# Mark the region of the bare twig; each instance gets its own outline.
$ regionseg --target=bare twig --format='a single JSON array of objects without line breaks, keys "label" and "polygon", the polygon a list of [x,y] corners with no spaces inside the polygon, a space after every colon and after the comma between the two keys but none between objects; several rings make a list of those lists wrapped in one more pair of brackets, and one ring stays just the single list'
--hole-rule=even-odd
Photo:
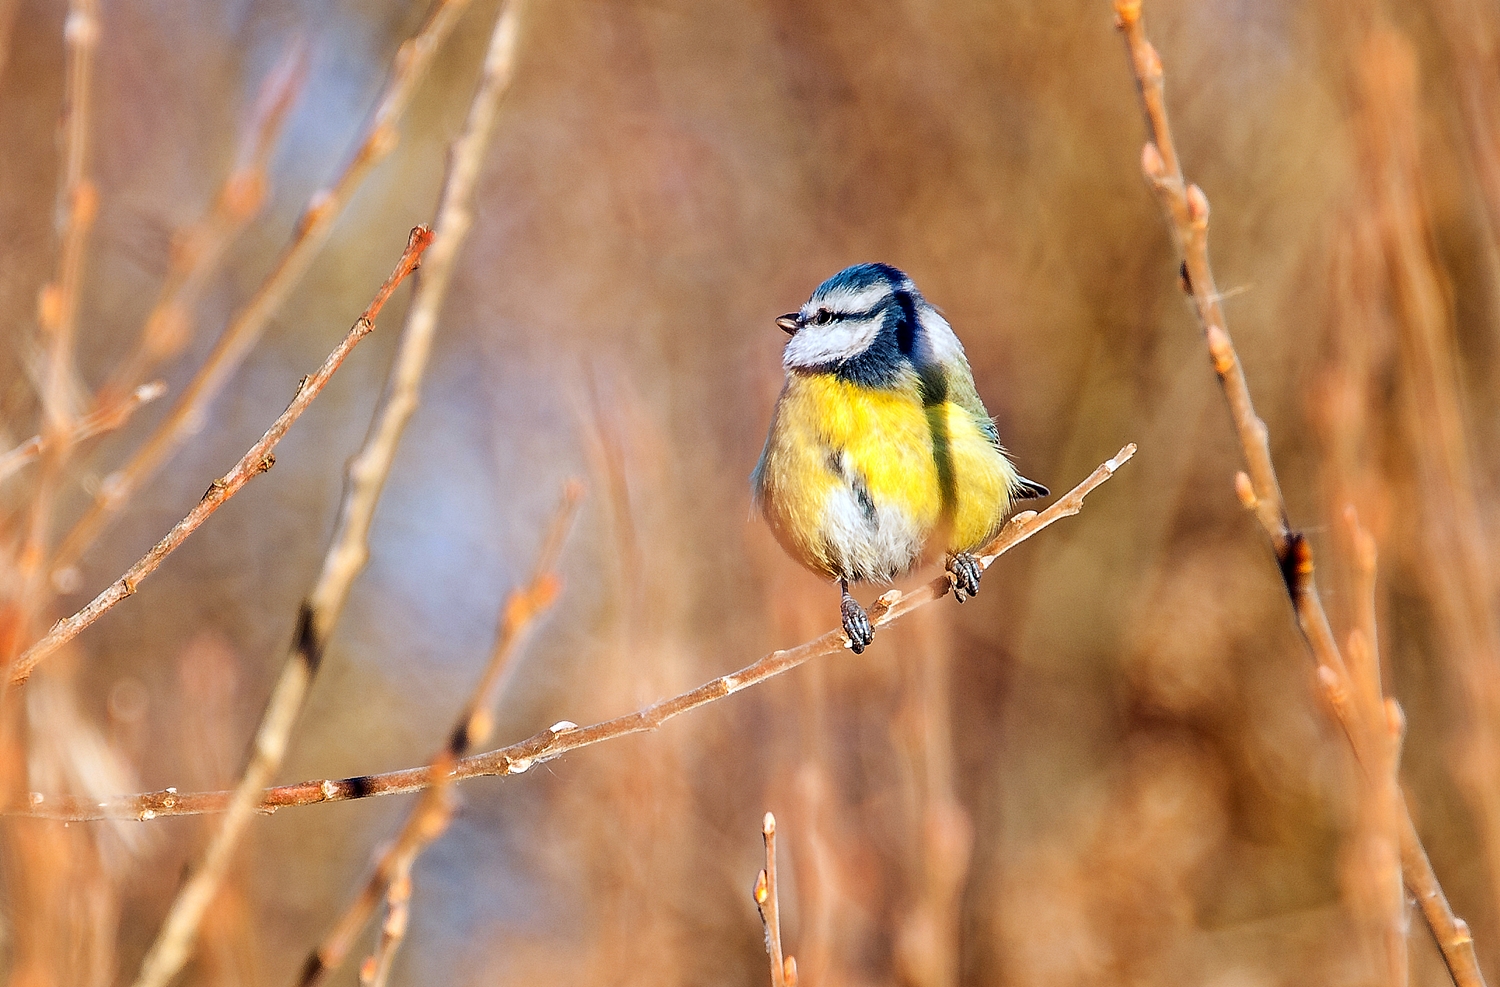
[{"label": "bare twig", "polygon": [[1388,985],[1403,987],[1408,983],[1407,914],[1401,864],[1402,821],[1405,814],[1399,780],[1399,757],[1404,720],[1396,701],[1384,697],[1380,682],[1376,612],[1376,545],[1350,505],[1345,513],[1357,581],[1355,627],[1349,632],[1347,644],[1348,669],[1344,676],[1326,665],[1319,669],[1319,678],[1360,763],[1360,797],[1350,881],[1354,888],[1353,905],[1382,942]]},{"label": "bare twig", "polygon": [[398,264],[370,304],[316,372],[302,380],[290,405],[230,471],[212,482],[199,503],[135,564],[79,612],[56,622],[46,635],[23,653],[11,670],[11,682],[21,682],[29,675],[37,663],[74,637],[138,588],[182,542],[252,478],[270,469],[274,462],[272,450],[328,382],[350,352],[374,327],[374,319],[400,282],[417,267],[423,252],[432,241],[432,233],[422,226],[411,231],[408,244]]},{"label": "bare twig", "polygon": [[371,169],[396,147],[399,139],[398,123],[437,52],[470,0],[441,0],[419,32],[400,47],[388,81],[358,149],[332,185],[315,192],[305,208],[294,235],[253,297],[231,322],[192,381],[152,437],[136,451],[127,464],[106,478],[94,502],[63,540],[51,564],[54,571],[74,563],[139,486],[154,472],[201,421],[206,409],[261,336],[264,327],[300,279],[326,241],[338,216]]},{"label": "bare twig", "polygon": [[[831,631],[793,648],[774,652],[743,668],[637,711],[581,728],[566,719],[518,743],[458,760],[451,774],[451,779],[516,775],[569,752],[635,734],[653,731],[673,718],[725,698],[816,658],[838,654],[849,646],[842,631]],[[28,805],[11,807],[10,814],[74,821],[113,819],[148,819],[225,811],[231,802],[231,792],[181,793],[170,789],[98,802],[59,798],[31,792]],[[431,784],[430,769],[426,766],[379,774],[302,782],[263,790],[254,806],[264,813],[287,807],[420,791]],[[1114,474],[1135,453],[1135,444],[1128,444],[1040,514],[1031,510],[1013,516],[995,539],[981,553],[980,564],[987,569],[995,559],[1057,521],[1079,513],[1085,497]],[[907,593],[888,591],[868,611],[876,627],[889,624],[949,593],[952,577],[946,573]]]},{"label": "bare twig", "polygon": [[411,890],[410,868],[412,860],[408,858],[402,860],[386,895],[386,916],[381,925],[380,934],[374,951],[361,966],[359,980],[361,987],[385,987],[395,955],[406,934],[409,922]]},{"label": "bare twig", "polygon": [[1500,626],[1493,603],[1496,571],[1490,557],[1490,526],[1470,450],[1472,437],[1464,419],[1457,325],[1430,207],[1430,184],[1423,176],[1420,61],[1410,41],[1378,14],[1361,24],[1356,65],[1351,82],[1359,111],[1355,116],[1362,175],[1353,221],[1366,228],[1364,262],[1381,282],[1376,315],[1396,327],[1402,386],[1409,391],[1402,414],[1426,510],[1419,512],[1416,526],[1431,556],[1443,563],[1421,566],[1419,580],[1428,586],[1448,663],[1456,673],[1455,704],[1466,714],[1453,717],[1465,735],[1457,746],[1454,771],[1476,819],[1486,887],[1500,892],[1500,780],[1497,675],[1500,671]]},{"label": "bare twig", "polygon": [[494,648],[468,703],[461,712],[445,747],[433,758],[426,769],[428,785],[390,846],[380,855],[362,889],[304,965],[300,983],[305,987],[319,983],[341,965],[388,886],[410,867],[420,853],[446,830],[454,807],[450,791],[456,763],[489,738],[493,728],[493,708],[503,674],[524,635],[539,614],[551,606],[562,588],[554,569],[583,488],[577,482],[570,482],[540,550],[529,583],[510,593],[501,609]]},{"label": "bare twig", "polygon": [[[368,532],[404,427],[414,409],[453,262],[470,226],[472,197],[502,95],[512,79],[520,4],[512,1],[500,10],[463,130],[453,145],[426,268],[410,304],[384,394],[366,441],[348,468],[345,494],[335,532],[316,583],[301,606],[293,643],[258,727],[250,761],[230,801],[225,819],[211,842],[206,858],[221,861],[214,870],[206,863],[179,897],[144,964],[135,987],[162,987],[180,970],[192,945],[200,919],[247,822],[284,756],[294,723],[356,577],[368,557]],[[443,0],[411,51],[398,59],[396,78],[409,79],[418,61],[424,65],[466,0]],[[377,114],[371,140],[395,141],[394,122],[410,93],[395,83]],[[377,155],[376,145],[368,143],[360,156]],[[353,164],[348,175],[370,166]],[[310,215],[306,223],[330,222]],[[340,196],[349,192],[340,181]]]},{"label": "bare twig", "polygon": [[[69,441],[75,446],[88,439],[123,426],[138,408],[160,398],[167,390],[163,381],[156,381],[137,387],[122,399],[100,408],[77,421]],[[39,457],[48,443],[39,433],[8,452],[0,454],[0,483]]]},{"label": "bare twig", "polygon": [[268,164],[285,120],[302,88],[307,70],[306,50],[299,42],[288,52],[263,82],[231,172],[218,192],[208,213],[174,238],[168,271],[134,349],[124,358],[96,397],[96,408],[107,409],[162,361],[182,351],[190,341],[193,309],[230,245],[262,208],[268,196]]},{"label": "bare twig", "polygon": [[766,864],[759,873],[752,893],[763,923],[766,947],[769,959],[772,987],[785,987],[796,982],[795,961],[791,956],[784,955],[781,934],[776,866],[776,822],[773,814],[767,811],[763,820],[763,834]]},{"label": "bare twig", "polygon": [[1454,982],[1461,987],[1483,987],[1485,982],[1477,961],[1471,932],[1467,923],[1455,915],[1438,880],[1409,813],[1403,812],[1401,836],[1401,855],[1403,876],[1439,946]]},{"label": "bare twig", "polygon": [[[1181,256],[1185,290],[1191,294],[1215,370],[1226,396],[1248,471],[1237,476],[1237,489],[1244,505],[1254,513],[1272,544],[1301,630],[1324,681],[1351,682],[1351,675],[1335,639],[1314,582],[1312,550],[1305,537],[1289,527],[1264,423],[1255,413],[1242,368],[1228,332],[1207,251],[1208,201],[1199,186],[1187,184],[1172,138],[1166,110],[1161,59],[1147,37],[1141,19],[1141,0],[1115,0],[1117,24],[1124,34],[1151,134],[1142,154],[1143,172],[1160,199]],[[1423,912],[1438,939],[1451,974],[1460,987],[1483,986],[1466,926],[1451,914],[1433,916],[1447,902],[1439,890],[1424,901]],[[1437,880],[1418,841],[1403,798],[1400,809],[1412,847],[1403,839],[1403,874],[1407,885],[1420,895],[1419,887],[1437,889]],[[1364,749],[1367,735],[1350,707],[1334,702],[1333,707],[1361,763],[1370,769],[1374,754]],[[1444,930],[1462,929],[1462,935],[1446,935]]]},{"label": "bare twig", "polygon": [[50,343],[43,387],[43,435],[52,430],[60,447],[64,442],[62,436],[71,431],[73,407],[73,351],[85,248],[98,208],[98,191],[88,174],[90,118],[94,58],[99,45],[100,27],[98,0],[71,0],[64,33],[67,51],[67,64],[62,125],[63,142],[62,173],[59,184],[57,211],[61,245],[55,278],[42,291],[39,304],[39,321]]},{"label": "bare twig", "polygon": [[76,427],[74,347],[86,245],[98,210],[98,190],[87,173],[93,64],[100,33],[97,0],[71,0],[64,30],[67,58],[62,119],[62,163],[57,192],[57,223],[60,242],[56,272],[39,294],[37,317],[45,350],[40,386],[42,464],[31,500],[26,538],[18,560],[20,633],[11,640],[1,658],[8,667],[15,656],[14,649],[33,632],[32,626],[47,598],[47,560],[54,502],[63,470],[72,450],[72,440]]}]

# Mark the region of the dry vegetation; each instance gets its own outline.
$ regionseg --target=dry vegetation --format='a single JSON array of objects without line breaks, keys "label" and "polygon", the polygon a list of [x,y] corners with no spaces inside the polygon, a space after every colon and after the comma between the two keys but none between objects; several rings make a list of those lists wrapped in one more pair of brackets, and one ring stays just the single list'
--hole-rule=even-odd
[{"label": "dry vegetation", "polygon": [[[1500,519],[1500,13],[1483,0],[1154,2],[1117,1],[958,3],[370,3],[0,0],[0,525],[0,682],[0,973],[17,985],[340,983],[762,983],[797,984],[1477,984],[1500,963]],[[871,610],[887,626],[862,657],[841,648],[834,593],[785,559],[749,511],[747,481],[780,379],[775,317],[841,265],[874,258],[905,267],[960,330],[989,406],[1026,473],[1068,493],[1002,532],[980,597],[958,609],[934,573],[919,573]]]}]

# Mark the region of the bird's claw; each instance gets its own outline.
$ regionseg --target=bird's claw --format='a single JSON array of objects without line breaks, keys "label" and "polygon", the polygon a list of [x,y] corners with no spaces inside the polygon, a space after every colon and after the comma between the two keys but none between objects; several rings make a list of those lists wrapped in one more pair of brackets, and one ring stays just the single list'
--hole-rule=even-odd
[{"label": "bird's claw", "polygon": [[970,597],[977,595],[981,576],[983,571],[977,558],[972,553],[964,552],[950,556],[947,566],[951,579],[956,600],[961,603]]},{"label": "bird's claw", "polygon": [[841,614],[843,630],[850,642],[851,651],[860,655],[873,639],[873,628],[869,619],[863,608],[852,597],[845,595],[841,601]]}]

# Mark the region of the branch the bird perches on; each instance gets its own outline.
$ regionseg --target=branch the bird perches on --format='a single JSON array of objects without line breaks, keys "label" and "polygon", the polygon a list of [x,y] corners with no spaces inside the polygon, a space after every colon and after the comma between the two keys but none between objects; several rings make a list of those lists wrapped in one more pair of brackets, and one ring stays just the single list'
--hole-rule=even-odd
[{"label": "branch the bird perches on", "polygon": [[[636,711],[583,728],[565,719],[526,739],[498,749],[462,758],[454,766],[448,780],[515,775],[569,752],[633,734],[654,730],[672,718],[737,693],[816,658],[837,654],[849,646],[842,631],[831,631],[791,649],[773,652],[743,668]],[[30,794],[29,805],[14,807],[9,813],[70,821],[133,819],[145,821],[168,816],[194,815],[224,811],[230,801],[230,792],[181,793],[170,789],[122,797],[102,802]],[[287,807],[422,791],[433,782],[428,765],[375,775],[308,781],[266,789],[257,809],[268,813]],[[1057,521],[1080,513],[1085,497],[1108,479],[1136,453],[1136,446],[1131,442],[1042,512],[1028,511],[1012,516],[996,538],[979,553],[980,564],[986,569],[999,557]],[[870,609],[870,619],[877,627],[889,624],[949,593],[953,577],[946,573],[908,592],[888,591]]]}]

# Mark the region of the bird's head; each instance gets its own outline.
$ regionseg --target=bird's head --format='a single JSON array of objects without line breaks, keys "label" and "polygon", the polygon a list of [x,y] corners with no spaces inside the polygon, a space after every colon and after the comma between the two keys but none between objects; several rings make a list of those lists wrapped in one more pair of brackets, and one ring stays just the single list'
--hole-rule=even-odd
[{"label": "bird's head", "polygon": [[875,378],[895,378],[911,368],[924,366],[945,355],[939,351],[959,346],[943,318],[926,302],[906,273],[886,264],[866,263],[849,267],[822,283],[798,312],[781,316],[775,322],[790,335],[782,360],[787,369],[836,372],[856,361],[862,375],[873,374]]}]

